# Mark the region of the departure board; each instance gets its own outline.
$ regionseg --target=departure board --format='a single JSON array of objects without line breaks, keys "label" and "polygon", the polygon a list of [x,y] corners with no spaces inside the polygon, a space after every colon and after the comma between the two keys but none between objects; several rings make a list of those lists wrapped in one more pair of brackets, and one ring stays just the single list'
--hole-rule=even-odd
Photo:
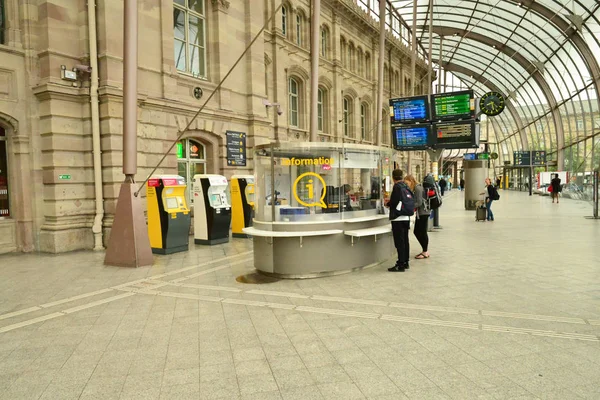
[{"label": "departure board", "polygon": [[433,120],[446,120],[469,119],[475,118],[475,103],[473,91],[471,90],[456,92],[444,93],[432,95],[432,100]]},{"label": "departure board", "polygon": [[412,97],[389,99],[391,123],[394,124],[408,124],[428,121],[430,116],[428,96],[416,96]]},{"label": "departure board", "polygon": [[471,148],[479,147],[479,125],[472,120],[469,121],[459,121],[434,124],[433,127],[436,139],[435,147],[438,148],[450,149]]},{"label": "departure board", "polygon": [[546,165],[546,152],[544,151],[534,151],[536,150],[532,151],[532,164],[535,166],[542,166]]},{"label": "departure board", "polygon": [[405,127],[392,127],[393,135],[393,142],[395,150],[423,150],[432,146],[431,140],[430,127],[429,125],[416,125],[418,126]]},{"label": "departure board", "polygon": [[513,164],[516,166],[531,166],[529,165],[538,166],[542,166],[546,165],[546,151],[535,151],[513,151]]}]

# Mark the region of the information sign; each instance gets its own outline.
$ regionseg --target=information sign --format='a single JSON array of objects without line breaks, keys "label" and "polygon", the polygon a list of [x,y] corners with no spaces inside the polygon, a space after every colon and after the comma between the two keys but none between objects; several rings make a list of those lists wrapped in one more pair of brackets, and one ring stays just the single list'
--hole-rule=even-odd
[{"label": "information sign", "polygon": [[393,140],[394,148],[398,150],[423,150],[432,146],[431,130],[429,125],[417,125],[413,126],[393,127]]},{"label": "information sign", "polygon": [[513,154],[513,164],[517,166],[530,166],[531,164],[530,152],[528,151],[514,151]]},{"label": "information sign", "polygon": [[489,158],[489,154],[487,153],[478,153],[477,155],[477,159],[480,160],[488,160]]},{"label": "information sign", "polygon": [[544,151],[534,151],[536,150],[532,151],[532,164],[535,166],[545,166],[546,164],[546,152]]},{"label": "information sign", "polygon": [[246,166],[246,134],[241,132],[230,131],[226,131],[226,140],[227,162],[227,166]]},{"label": "information sign", "polygon": [[428,121],[430,117],[429,106],[429,96],[416,96],[412,97],[389,99],[391,123],[394,124],[408,124]]},{"label": "information sign", "polygon": [[435,134],[435,138],[436,142],[434,147],[448,149],[473,148],[479,147],[479,125],[473,120],[467,121],[458,121],[433,124],[433,130]]},{"label": "information sign", "polygon": [[465,153],[463,156],[464,160],[476,160],[477,154],[475,153]]},{"label": "information sign", "polygon": [[433,120],[447,120],[470,119],[475,118],[475,104],[474,95],[472,90],[463,91],[437,94],[432,96],[432,102]]}]

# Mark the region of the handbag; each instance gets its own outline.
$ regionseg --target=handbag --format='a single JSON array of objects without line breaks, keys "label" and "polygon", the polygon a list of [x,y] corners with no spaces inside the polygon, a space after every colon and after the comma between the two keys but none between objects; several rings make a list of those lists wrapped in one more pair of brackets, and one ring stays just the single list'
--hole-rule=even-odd
[{"label": "handbag", "polygon": [[551,185],[549,185],[547,191],[550,193],[554,192],[553,191],[553,186]]}]

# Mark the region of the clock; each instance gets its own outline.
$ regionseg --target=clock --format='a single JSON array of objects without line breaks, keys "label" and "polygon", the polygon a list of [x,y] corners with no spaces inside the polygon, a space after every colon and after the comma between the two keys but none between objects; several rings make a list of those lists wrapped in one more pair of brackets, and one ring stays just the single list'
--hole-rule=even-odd
[{"label": "clock", "polygon": [[504,96],[497,92],[488,92],[482,96],[479,103],[480,109],[482,113],[488,116],[495,116],[500,114],[504,110],[505,106],[505,101]]}]

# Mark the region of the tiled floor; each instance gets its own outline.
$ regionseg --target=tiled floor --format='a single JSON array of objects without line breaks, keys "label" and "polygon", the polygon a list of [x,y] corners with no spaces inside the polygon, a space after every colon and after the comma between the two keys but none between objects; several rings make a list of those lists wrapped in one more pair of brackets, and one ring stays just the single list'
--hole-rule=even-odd
[{"label": "tiled floor", "polygon": [[[600,399],[600,222],[583,219],[592,212],[589,204],[566,200],[555,206],[546,198],[502,191],[502,200],[494,204],[496,222],[474,222],[474,213],[462,209],[462,194],[453,190],[442,208],[440,231],[431,233],[431,259],[414,261],[406,273],[387,273],[386,265],[355,273],[326,278],[255,285],[237,283],[235,277],[252,271],[252,241],[236,239],[224,246],[196,247],[188,253],[156,258],[154,267],[132,270],[102,266],[103,254],[84,252],[62,255],[0,255],[0,399],[12,399],[430,399]],[[417,253],[417,242],[413,241],[413,255]]]}]

